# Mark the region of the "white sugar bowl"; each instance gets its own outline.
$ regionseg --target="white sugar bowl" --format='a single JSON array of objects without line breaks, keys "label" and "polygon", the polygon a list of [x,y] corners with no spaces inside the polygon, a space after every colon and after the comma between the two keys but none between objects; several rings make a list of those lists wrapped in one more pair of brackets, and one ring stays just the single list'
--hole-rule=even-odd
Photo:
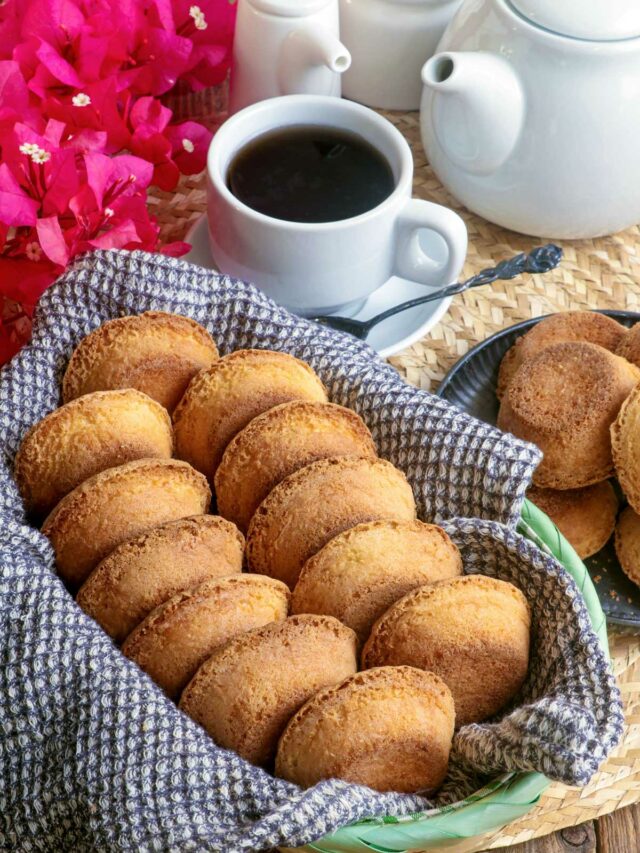
[{"label": "white sugar bowl", "polygon": [[340,0],[340,27],[341,39],[352,55],[352,67],[343,75],[342,90],[345,97],[375,108],[406,110],[419,109],[422,86],[420,74],[425,61],[433,54],[446,26],[460,5],[461,0]]}]

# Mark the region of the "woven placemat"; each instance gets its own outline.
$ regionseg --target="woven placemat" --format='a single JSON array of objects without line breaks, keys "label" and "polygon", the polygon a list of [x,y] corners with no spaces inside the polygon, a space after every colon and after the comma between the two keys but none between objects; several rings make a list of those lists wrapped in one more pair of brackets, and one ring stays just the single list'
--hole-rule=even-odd
[{"label": "woven placemat", "polygon": [[[536,316],[568,309],[616,308],[640,311],[640,226],[610,237],[561,243],[565,253],[561,268],[543,277],[526,277],[467,292],[454,298],[449,311],[425,338],[389,360],[411,384],[433,392],[448,369],[475,344],[502,328]],[[588,786],[580,790],[553,783],[530,813],[498,832],[449,848],[454,853],[468,853],[513,845],[598,817],[640,800],[640,638],[629,633],[610,632],[611,655],[625,701],[627,730],[623,742]],[[500,228],[470,213],[452,198],[437,180],[427,163],[420,141],[419,117],[417,113],[388,113],[384,113],[409,141],[415,160],[414,195],[455,209],[465,219],[469,234],[469,247],[464,276],[470,276],[504,258],[544,242]],[[160,224],[164,241],[183,239],[189,228],[206,211],[205,175],[185,177],[173,193],[156,192],[150,201]],[[180,119],[196,118],[214,127],[223,119],[224,89],[186,97],[170,104]]]}]

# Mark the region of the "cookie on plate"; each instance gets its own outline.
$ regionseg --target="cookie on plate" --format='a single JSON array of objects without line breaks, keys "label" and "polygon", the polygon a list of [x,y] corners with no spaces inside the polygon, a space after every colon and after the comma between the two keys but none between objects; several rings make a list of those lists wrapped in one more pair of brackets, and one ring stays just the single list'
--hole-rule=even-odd
[{"label": "cookie on plate", "polygon": [[200,668],[182,694],[179,707],[206,729],[219,746],[233,750],[247,760],[259,765],[268,765],[275,755],[279,738],[290,718],[312,696],[322,688],[339,682],[357,671],[355,634],[337,620],[327,616],[301,615],[241,634],[216,651]]},{"label": "cookie on plate", "polygon": [[374,668],[349,677],[340,684],[323,689],[305,703],[289,722],[279,742],[275,768],[275,774],[305,788],[325,779],[336,778],[384,792],[388,791],[432,793],[442,784],[447,772],[455,719],[453,696],[445,683],[435,674],[406,666]]},{"label": "cookie on plate", "polygon": [[457,727],[493,717],[514,698],[524,682],[528,668],[531,620],[529,606],[522,592],[510,583],[480,575],[465,575],[418,588],[399,600],[376,622],[362,653],[362,667],[407,665],[433,672],[441,677],[453,694]]},{"label": "cookie on plate", "polygon": [[627,499],[636,512],[640,510],[640,386],[639,384],[623,403],[618,415],[611,428],[612,453],[616,476]]},{"label": "cookie on plate", "polygon": [[206,512],[209,507],[211,495],[206,479],[187,464],[177,460],[143,459],[105,470],[85,481],[61,500],[45,520],[41,530],[50,540],[54,548],[58,573],[72,588],[82,584],[98,563],[120,543],[164,522]]},{"label": "cookie on plate", "polygon": [[253,419],[228,445],[215,475],[215,493],[220,514],[236,523],[241,530],[246,530],[257,507],[273,488],[286,477],[304,466],[323,458],[353,455],[376,457],[376,451],[371,434],[360,417],[349,409],[334,404],[303,401],[294,401],[273,408]]},{"label": "cookie on plate", "polygon": [[550,345],[568,342],[584,342],[596,344],[610,351],[623,355],[618,349],[627,332],[625,327],[612,318],[598,312],[582,311],[570,311],[557,313],[544,318],[535,325],[508,350],[501,363],[498,380],[497,396],[501,399],[517,370],[526,359],[540,352]]},{"label": "cookie on plate", "polygon": [[224,452],[231,439],[254,418],[277,405],[294,400],[327,402],[327,394],[323,384],[309,365],[285,353],[266,350],[238,350],[222,358],[192,381],[173,416],[177,456],[187,461],[208,477],[211,483]]},{"label": "cookie on plate", "polygon": [[640,323],[637,323],[627,330],[614,351],[619,355],[634,364],[640,367]]},{"label": "cookie on plate", "polygon": [[147,394],[171,412],[177,404],[191,379],[201,370],[210,366],[218,357],[216,345],[207,331],[195,321],[179,315],[161,312],[150,311],[140,315],[123,317],[108,321],[83,339],[73,353],[63,379],[62,391],[64,403],[93,391],[128,388],[134,388]]},{"label": "cookie on plate", "polygon": [[67,494],[85,480],[104,470],[141,458],[171,458],[173,441],[171,421],[165,408],[141,392],[131,389],[91,393],[70,402],[52,412],[32,427],[23,440],[16,456],[14,472],[26,508],[37,516],[45,516]]},{"label": "cookie on plate", "polygon": [[322,613],[334,616],[355,631],[361,644],[367,639],[373,624],[393,603],[416,587],[463,573],[460,552],[443,529],[417,520],[410,521],[378,520],[358,525],[337,535],[304,564],[292,597],[292,613]]},{"label": "cookie on plate", "polygon": [[121,543],[99,563],[78,592],[77,603],[117,642],[121,642],[150,612],[177,593],[210,579],[242,572],[244,538],[233,524],[219,517],[210,515],[199,515],[180,519],[157,526]]},{"label": "cookie on plate", "polygon": [[362,522],[379,519],[415,520],[416,511],[414,497],[406,476],[387,461],[368,457],[341,457],[318,461],[297,471],[281,482],[260,505],[253,517],[247,535],[246,559],[251,571],[284,580],[292,590],[297,583],[303,564],[337,534]]},{"label": "cookie on plate", "polygon": [[640,517],[630,505],[623,510],[618,519],[614,539],[616,553],[622,569],[632,582],[640,586]]},{"label": "cookie on plate", "polygon": [[599,483],[579,489],[571,489],[562,491],[532,487],[527,491],[527,498],[547,514],[583,560],[601,550],[612,535],[615,527],[618,508],[618,500],[610,481],[604,481]]},{"label": "cookie on plate", "polygon": [[610,428],[626,398],[640,380],[640,369],[597,345],[586,343],[563,343],[553,345],[525,361],[515,375],[501,403],[497,424],[502,429],[539,446],[544,456],[533,477],[534,485],[555,489],[580,488],[609,478],[613,473]]},{"label": "cookie on plate", "polygon": [[216,578],[177,594],[151,612],[144,621],[133,630],[122,646],[123,653],[139,665],[171,698],[176,699],[201,665],[217,648],[241,633],[267,624],[284,620],[288,613],[289,591],[285,584],[264,576],[245,574],[235,574],[226,577]]}]

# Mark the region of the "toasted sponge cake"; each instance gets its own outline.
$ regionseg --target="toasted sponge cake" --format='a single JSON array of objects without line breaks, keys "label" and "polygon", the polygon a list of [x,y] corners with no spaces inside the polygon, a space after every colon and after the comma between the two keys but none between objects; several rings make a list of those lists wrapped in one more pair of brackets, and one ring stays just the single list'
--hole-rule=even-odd
[{"label": "toasted sponge cake", "polygon": [[410,521],[378,520],[358,525],[337,535],[304,564],[292,597],[292,613],[321,613],[334,616],[355,631],[361,644],[367,639],[373,624],[393,603],[416,587],[463,573],[460,552],[443,529],[417,520]]},{"label": "toasted sponge cake", "polygon": [[609,478],[613,474],[610,428],[623,403],[640,379],[640,370],[625,360],[594,344],[582,343],[554,344],[524,362],[515,375],[502,401],[498,416],[498,427],[538,446],[545,456],[533,476],[534,485],[556,489],[580,488]]},{"label": "toasted sponge cake", "polygon": [[527,492],[527,498],[546,513],[573,547],[583,560],[601,550],[612,535],[615,527],[618,508],[618,500],[610,481],[604,481],[599,483],[579,489],[571,489],[562,491],[532,487]]},{"label": "toasted sponge cake", "polygon": [[233,750],[247,760],[259,765],[268,766],[275,756],[278,741],[288,721],[305,702],[322,688],[342,681],[357,670],[355,634],[337,620],[326,616],[303,615],[293,617],[237,636],[215,652],[200,668],[185,689],[180,700],[180,708],[204,727],[219,746]]},{"label": "toasted sponge cake", "polygon": [[273,408],[253,419],[227,446],[215,476],[215,491],[219,513],[235,523],[245,532],[257,507],[273,488],[286,477],[301,468],[320,459],[348,455],[376,457],[376,451],[371,434],[360,417],[352,410],[330,403],[294,401]]},{"label": "toasted sponge cake", "polygon": [[261,504],[252,519],[247,536],[246,560],[251,571],[272,576],[287,583],[292,590],[296,586],[303,564],[337,534],[362,522],[379,519],[414,520],[416,512],[414,497],[405,475],[387,461],[365,457],[341,457],[317,461],[282,480]]},{"label": "toasted sponge cake", "polygon": [[151,612],[147,617],[127,638],[122,647],[123,653],[138,664],[171,698],[177,699],[198,668],[217,648],[239,634],[287,618],[290,590],[281,582],[262,576],[247,574],[235,574],[226,577],[216,578],[177,594]]},{"label": "toasted sponge cake", "polygon": [[41,530],[50,540],[54,548],[58,573],[73,588],[83,583],[97,564],[121,542],[167,521],[203,513],[209,509],[211,494],[205,478],[184,462],[176,460],[144,459],[106,470],[87,480],[63,498],[45,520]]},{"label": "toasted sponge cake", "polygon": [[67,494],[85,480],[104,470],[141,458],[171,458],[173,442],[171,421],[165,408],[145,394],[132,389],[91,393],[70,402],[52,412],[32,427],[24,438],[16,456],[14,472],[26,509],[43,518]]},{"label": "toasted sponge cake", "polygon": [[445,683],[435,674],[406,666],[374,668],[351,676],[338,685],[323,689],[309,700],[289,722],[279,742],[275,768],[277,775],[306,788],[324,779],[336,778],[384,792],[388,791],[432,793],[441,785],[447,772],[455,719],[453,696]]},{"label": "toasted sponge cake", "polygon": [[224,357],[196,377],[190,384],[173,417],[177,456],[187,461],[208,477],[211,483],[226,447],[233,437],[254,418],[277,405],[299,399],[318,402],[327,402],[327,394],[323,384],[309,365],[285,353],[266,350],[238,350]]},{"label": "toasted sponge cake", "polygon": [[493,717],[514,698],[524,681],[528,671],[531,620],[529,606],[522,592],[510,583],[480,575],[465,575],[418,588],[395,603],[375,624],[362,653],[362,668],[393,665],[407,665],[433,672],[441,677],[453,694],[457,727]]},{"label": "toasted sponge cake", "polygon": [[243,559],[244,538],[231,523],[217,516],[200,515],[167,522],[121,543],[98,564],[78,592],[76,601],[117,642],[121,642],[150,612],[177,593],[210,579],[241,572]]},{"label": "toasted sponge cake", "polygon": [[600,313],[587,311],[571,311],[557,313],[544,318],[534,326],[509,349],[501,363],[498,380],[497,396],[501,399],[517,370],[526,359],[537,354],[549,346],[557,343],[574,342],[584,342],[596,344],[610,351],[623,355],[618,349],[626,335],[625,327],[612,318]]},{"label": "toasted sponge cake", "polygon": [[128,388],[134,388],[147,394],[171,412],[178,403],[191,379],[218,358],[218,350],[211,336],[201,325],[187,317],[163,312],[150,311],[139,315],[117,318],[104,324],[83,339],[73,353],[63,379],[62,389],[64,403],[93,391]]}]

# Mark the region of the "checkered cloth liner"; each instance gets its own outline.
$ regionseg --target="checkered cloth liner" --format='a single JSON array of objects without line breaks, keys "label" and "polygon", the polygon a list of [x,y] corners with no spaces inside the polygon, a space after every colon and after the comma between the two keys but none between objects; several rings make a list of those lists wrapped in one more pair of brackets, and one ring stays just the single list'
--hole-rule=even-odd
[{"label": "checkered cloth liner", "polygon": [[420,796],[386,795],[332,780],[305,791],[275,778],[214,745],[205,732],[183,715],[77,606],[53,572],[53,552],[44,537],[28,525],[11,473],[11,461],[27,428],[59,404],[60,380],[70,353],[83,336],[111,317],[153,309],[184,313],[208,327],[224,354],[241,347],[279,348],[309,362],[325,382],[333,400],[358,410],[371,429],[381,454],[406,472],[414,489],[421,518],[442,522],[462,550],[466,570],[503,577],[521,587],[534,608],[533,652],[528,680],[513,710],[498,722],[465,727],[456,735],[452,771],[437,802],[450,802],[468,793],[484,774],[507,770],[538,770],[570,784],[584,784],[621,737],[622,717],[618,691],[576,585],[560,565],[513,530],[525,490],[539,457],[536,449],[469,418],[438,399],[407,385],[364,344],[299,319],[279,308],[252,287],[169,258],[142,253],[100,252],[81,258],[44,296],[37,314],[32,342],[0,374],[0,440],[5,452],[0,464],[0,846],[3,850],[256,851],[277,845],[298,846],[366,816],[408,814],[434,805]]}]

